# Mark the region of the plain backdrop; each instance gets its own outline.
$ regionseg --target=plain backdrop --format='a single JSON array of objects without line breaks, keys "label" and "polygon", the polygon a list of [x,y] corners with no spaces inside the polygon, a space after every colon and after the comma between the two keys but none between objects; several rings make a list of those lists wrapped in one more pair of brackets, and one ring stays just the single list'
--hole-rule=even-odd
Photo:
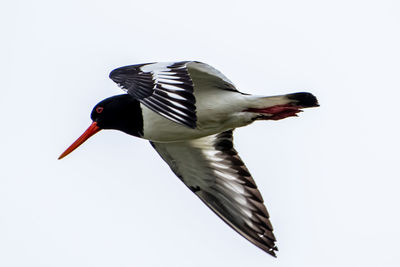
[{"label": "plain backdrop", "polygon": [[[400,233],[399,110],[400,92],[400,5],[398,0],[361,1],[353,0],[320,1],[315,0],[249,1],[156,1],[74,1],[16,0],[2,3],[0,11],[1,40],[0,45],[0,128],[0,266],[76,266],[294,266],[298,267],[375,266],[400,266],[398,253]],[[321,108],[305,110],[298,118],[259,122],[235,131],[235,146],[257,182],[271,216],[279,249],[278,258],[271,257],[247,241],[227,226],[178,180],[146,141],[115,131],[102,131],[60,162],[57,158],[89,125],[91,108],[103,98],[123,93],[108,77],[108,73],[119,66],[149,62],[195,60],[208,63],[223,72],[242,92],[263,95],[308,91],[318,96]]]}]

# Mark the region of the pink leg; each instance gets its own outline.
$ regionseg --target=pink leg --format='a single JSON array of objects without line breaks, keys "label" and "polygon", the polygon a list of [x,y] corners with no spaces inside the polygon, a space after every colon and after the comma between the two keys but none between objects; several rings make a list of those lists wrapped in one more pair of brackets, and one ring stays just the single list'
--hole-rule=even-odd
[{"label": "pink leg", "polygon": [[261,109],[255,108],[251,108],[244,111],[265,114],[267,114],[260,119],[273,120],[278,120],[283,119],[288,117],[297,116],[297,112],[298,113],[303,111],[299,109],[303,107],[288,104],[286,105],[278,105],[266,108],[259,108]]}]

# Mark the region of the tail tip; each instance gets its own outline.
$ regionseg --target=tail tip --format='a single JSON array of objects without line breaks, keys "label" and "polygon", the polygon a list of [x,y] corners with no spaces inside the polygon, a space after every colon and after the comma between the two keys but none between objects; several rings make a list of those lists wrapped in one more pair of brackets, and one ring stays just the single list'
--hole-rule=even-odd
[{"label": "tail tip", "polygon": [[307,92],[297,92],[299,93],[295,93],[287,95],[288,98],[296,101],[296,105],[298,105],[305,108],[310,107],[317,107],[319,106],[317,98],[312,94]]}]

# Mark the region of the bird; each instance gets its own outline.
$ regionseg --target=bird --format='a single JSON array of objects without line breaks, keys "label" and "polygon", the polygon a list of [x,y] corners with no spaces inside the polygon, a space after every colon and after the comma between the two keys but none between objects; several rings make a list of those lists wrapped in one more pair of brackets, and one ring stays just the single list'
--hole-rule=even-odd
[{"label": "bird", "polygon": [[179,179],[217,215],[233,229],[260,249],[275,257],[278,250],[269,214],[255,182],[233,145],[233,132],[236,128],[245,126],[259,120],[278,120],[295,116],[305,108],[319,107],[317,99],[312,93],[300,92],[275,96],[258,96],[240,92],[228,78],[212,66],[198,61],[180,61],[178,62],[158,62],[123,66],[112,71],[109,76],[125,93],[107,98],[95,105],[91,113],[92,122],[88,129],[60,155],[59,159],[63,158],[100,130],[107,129],[119,130],[133,136],[148,140],[152,146]]}]

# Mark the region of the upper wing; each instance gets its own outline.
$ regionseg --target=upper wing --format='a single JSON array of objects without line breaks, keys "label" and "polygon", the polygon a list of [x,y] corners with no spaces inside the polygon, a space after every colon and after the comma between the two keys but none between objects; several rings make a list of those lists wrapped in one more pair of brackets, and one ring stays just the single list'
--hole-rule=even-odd
[{"label": "upper wing", "polygon": [[127,66],[115,69],[110,74],[110,78],[126,91],[130,95],[155,112],[173,121],[187,126],[191,128],[195,128],[197,119],[194,91],[194,87],[198,90],[207,87],[236,91],[234,86],[222,73],[210,66],[204,63],[192,61],[184,61],[180,62],[151,63]]},{"label": "upper wing", "polygon": [[137,99],[143,104],[155,112],[173,121],[187,126],[191,128],[195,128],[197,119],[196,114],[195,98],[193,94],[193,83],[188,73],[186,66],[187,62],[177,62],[175,63],[154,63],[126,66],[113,70],[110,74],[110,78],[126,91],[133,97]]},{"label": "upper wing", "polygon": [[235,230],[251,242],[268,253],[274,256],[277,249],[275,245],[276,240],[272,232],[273,228],[269,220],[269,216],[257,187],[246,167],[233,147],[233,142],[232,131],[227,131],[222,133],[184,142],[162,143],[150,142],[160,155],[168,164],[177,176],[208,206],[229,225]]},{"label": "upper wing", "polygon": [[219,89],[238,92],[238,91],[232,82],[224,75],[221,72],[209,65],[204,63],[195,61],[187,62],[187,67],[190,75],[196,87],[196,89],[205,88]]}]

